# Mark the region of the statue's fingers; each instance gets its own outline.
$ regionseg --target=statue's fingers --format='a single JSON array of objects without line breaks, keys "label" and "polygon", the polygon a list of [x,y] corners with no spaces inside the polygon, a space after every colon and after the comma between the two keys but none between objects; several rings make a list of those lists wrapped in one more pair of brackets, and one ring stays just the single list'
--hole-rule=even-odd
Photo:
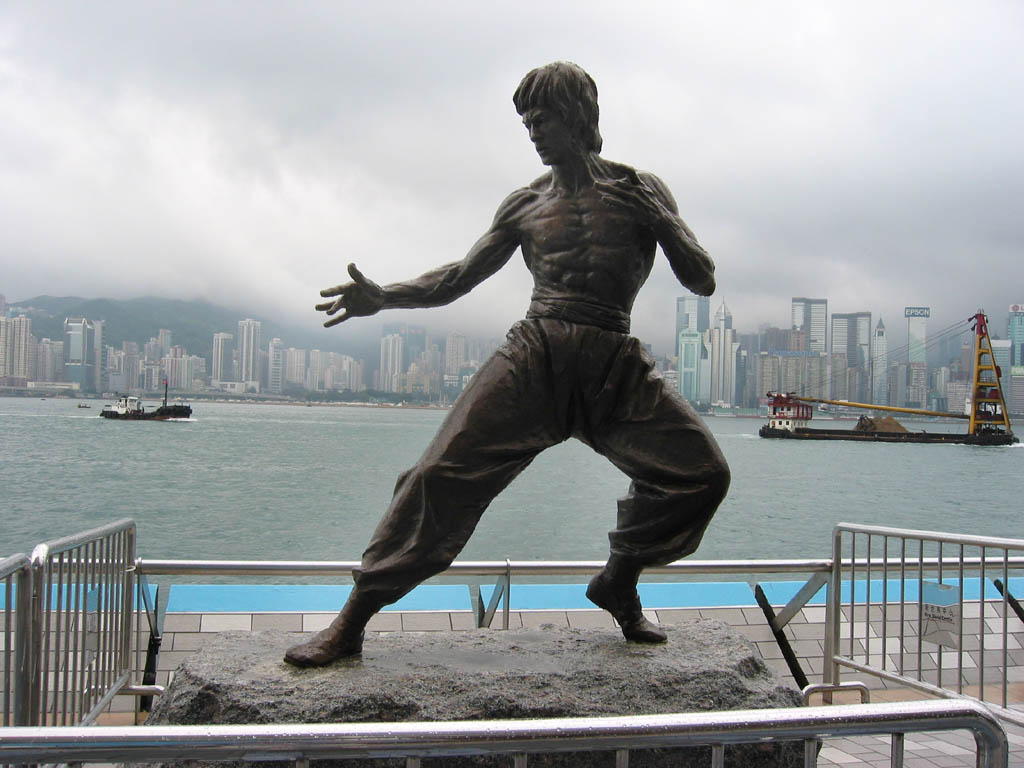
[{"label": "statue's fingers", "polygon": [[345,285],[339,285],[328,288],[320,290],[320,295],[323,297],[334,296],[338,295],[344,291]]},{"label": "statue's fingers", "polygon": [[333,307],[336,302],[334,301],[320,303],[315,305],[315,309],[318,311],[329,311]]},{"label": "statue's fingers", "polygon": [[323,323],[324,327],[331,327],[345,321],[349,316],[347,311]]},{"label": "statue's fingers", "polygon": [[371,283],[356,266],[353,262],[347,265],[347,270],[349,274],[355,282],[362,285],[366,285]]}]

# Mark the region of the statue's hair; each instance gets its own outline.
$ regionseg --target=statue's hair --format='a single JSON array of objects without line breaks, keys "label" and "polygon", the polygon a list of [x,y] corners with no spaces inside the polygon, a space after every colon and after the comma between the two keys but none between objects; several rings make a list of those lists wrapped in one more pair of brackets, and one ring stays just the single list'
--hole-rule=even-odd
[{"label": "statue's hair", "polygon": [[559,61],[532,70],[522,79],[513,96],[513,101],[519,114],[524,115],[532,109],[545,108],[555,111],[580,139],[585,149],[599,153],[602,146],[602,139],[598,129],[599,113],[596,84],[589,74],[575,63]]}]

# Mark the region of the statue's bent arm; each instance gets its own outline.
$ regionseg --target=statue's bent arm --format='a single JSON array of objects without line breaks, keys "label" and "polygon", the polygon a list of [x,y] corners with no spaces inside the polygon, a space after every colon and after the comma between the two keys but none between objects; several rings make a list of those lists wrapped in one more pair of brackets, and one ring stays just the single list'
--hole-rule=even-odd
[{"label": "statue's bent arm", "polygon": [[676,277],[682,285],[699,295],[710,296],[716,287],[714,262],[679,215],[677,204],[663,181],[653,174],[641,173],[638,177],[654,192],[656,201],[664,208],[662,215],[657,217],[653,227],[654,233],[665,254]]}]

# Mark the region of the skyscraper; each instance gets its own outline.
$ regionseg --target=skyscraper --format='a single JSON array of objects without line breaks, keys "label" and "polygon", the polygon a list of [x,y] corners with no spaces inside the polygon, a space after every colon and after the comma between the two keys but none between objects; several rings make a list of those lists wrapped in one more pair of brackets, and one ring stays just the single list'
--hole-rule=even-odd
[{"label": "skyscraper", "polygon": [[69,382],[77,383],[82,391],[93,391],[95,379],[94,367],[96,362],[95,351],[95,329],[93,323],[85,318],[66,318],[64,322],[64,340],[65,374]]},{"label": "skyscraper", "polygon": [[733,318],[728,308],[723,301],[715,315],[714,324],[710,331],[711,339],[711,403],[717,405],[732,406],[735,402],[735,390],[736,356],[739,349],[739,343],[735,341],[735,332],[732,327]]},{"label": "skyscraper", "polygon": [[443,374],[443,380],[444,386],[459,390],[459,373],[467,358],[467,352],[466,337],[459,333],[449,333],[446,339],[445,350],[445,358]]},{"label": "skyscraper", "polygon": [[862,402],[869,398],[868,366],[872,338],[871,319],[871,312],[857,312],[853,313],[832,313],[832,326],[831,351],[833,355],[842,354],[846,356],[846,374],[845,391],[847,399]]},{"label": "skyscraper", "polygon": [[814,353],[825,354],[827,350],[827,320],[828,312],[827,299],[812,299],[801,297],[793,297],[791,307],[791,326],[793,330],[805,330],[807,341],[807,350]]},{"label": "skyscraper", "polygon": [[259,390],[259,360],[261,323],[253,319],[246,319],[238,322],[237,345],[239,368],[239,381],[246,383],[246,389]]},{"label": "skyscraper", "polygon": [[871,402],[878,405],[889,405],[888,388],[888,345],[886,333],[883,321],[880,317],[873,333],[870,356],[869,373],[871,384]]},{"label": "skyscraper", "polygon": [[379,382],[381,390],[385,392],[401,392],[401,379],[404,372],[403,365],[403,338],[401,334],[393,333],[382,337],[380,341],[380,357]]},{"label": "skyscraper", "polygon": [[702,400],[701,384],[702,380],[702,372],[708,365],[704,343],[704,335],[710,328],[710,298],[703,296],[689,295],[677,297],[676,302],[675,351],[677,358],[677,388],[681,395],[692,403]]},{"label": "skyscraper", "polygon": [[282,394],[285,376],[286,356],[286,351],[280,338],[273,338],[268,346],[268,391],[274,394]]},{"label": "skyscraper", "polygon": [[225,332],[216,332],[213,337],[213,342],[211,368],[211,380],[215,386],[221,382],[233,381],[234,377],[233,352],[233,335]]},{"label": "skyscraper", "polygon": [[908,321],[908,364],[906,396],[905,406],[921,408],[927,405],[928,388],[927,349],[927,321],[930,316],[930,307],[905,307],[905,316]]},{"label": "skyscraper", "polygon": [[1024,366],[1024,305],[1020,304],[1014,304],[1009,306],[1009,312],[1007,328],[1007,337],[1011,343],[1011,363],[1015,366]]}]

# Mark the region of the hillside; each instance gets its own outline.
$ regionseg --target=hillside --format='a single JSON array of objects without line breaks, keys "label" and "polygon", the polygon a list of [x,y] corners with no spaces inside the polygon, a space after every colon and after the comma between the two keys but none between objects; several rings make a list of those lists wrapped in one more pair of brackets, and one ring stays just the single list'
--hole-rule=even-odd
[{"label": "hillside", "polygon": [[184,347],[190,353],[209,359],[212,353],[212,339],[215,332],[236,333],[238,321],[249,317],[261,321],[261,346],[265,347],[271,338],[278,337],[288,346],[339,352],[358,358],[371,359],[376,350],[378,325],[370,323],[363,335],[332,334],[317,327],[315,317],[311,316],[310,328],[299,328],[283,324],[261,314],[223,307],[204,302],[148,298],[122,300],[42,296],[10,304],[32,318],[32,333],[37,338],[62,339],[65,317],[81,317],[104,321],[104,345],[120,347],[123,341],[134,341],[140,345],[157,336],[160,328],[172,330],[172,343]]}]

